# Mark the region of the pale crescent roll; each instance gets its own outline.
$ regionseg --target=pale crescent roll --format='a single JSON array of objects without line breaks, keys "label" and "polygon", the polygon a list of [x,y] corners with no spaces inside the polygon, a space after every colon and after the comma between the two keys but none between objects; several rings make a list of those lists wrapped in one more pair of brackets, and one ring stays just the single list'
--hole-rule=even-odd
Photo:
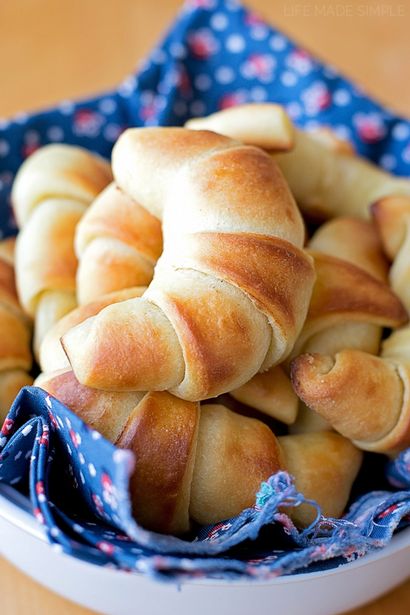
[{"label": "pale crescent roll", "polygon": [[77,260],[74,253],[74,234],[76,226],[89,204],[112,178],[109,163],[81,148],[62,144],[52,144],[39,149],[22,164],[14,181],[11,197],[13,207],[20,230],[16,248],[16,278],[19,297],[25,311],[35,319],[34,338],[34,347],[37,357],[41,341],[46,333],[59,319],[76,306],[76,276]]}]

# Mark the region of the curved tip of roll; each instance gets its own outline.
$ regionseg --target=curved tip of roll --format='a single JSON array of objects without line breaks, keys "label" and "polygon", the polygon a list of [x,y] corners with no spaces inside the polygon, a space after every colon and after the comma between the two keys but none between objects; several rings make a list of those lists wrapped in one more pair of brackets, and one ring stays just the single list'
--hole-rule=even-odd
[{"label": "curved tip of roll", "polygon": [[327,377],[335,365],[335,360],[333,357],[316,353],[308,353],[299,356],[292,361],[290,369],[291,381],[294,389],[298,396],[306,403],[305,397],[309,397],[313,390],[317,391],[320,386],[325,384]]},{"label": "curved tip of roll", "polygon": [[88,351],[87,339],[89,335],[95,317],[91,317],[85,321],[75,326],[65,333],[60,339],[61,344],[64,351],[78,380],[81,384],[88,385],[89,383],[89,375],[84,367],[87,365],[91,365],[91,361],[87,360],[84,366],[81,357],[87,355]]}]

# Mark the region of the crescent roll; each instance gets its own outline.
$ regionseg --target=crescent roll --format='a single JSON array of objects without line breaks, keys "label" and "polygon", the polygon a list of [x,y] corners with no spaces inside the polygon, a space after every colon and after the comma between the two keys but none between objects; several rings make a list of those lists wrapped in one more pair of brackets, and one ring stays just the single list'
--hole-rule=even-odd
[{"label": "crescent roll", "polygon": [[397,327],[407,322],[407,313],[399,299],[386,283],[380,281],[362,269],[344,260],[319,252],[310,251],[314,260],[317,277],[305,324],[292,352],[292,358],[304,352],[321,352],[330,354],[346,347],[359,348],[374,353],[378,351],[382,327]]},{"label": "crescent roll", "polygon": [[164,251],[156,266],[153,280],[142,297],[107,307],[96,316],[73,328],[63,336],[63,345],[79,382],[93,387],[116,390],[169,390],[179,397],[192,401],[209,398],[241,386],[255,374],[281,362],[290,352],[303,324],[307,311],[315,275],[310,257],[303,251],[304,225],[292,196],[280,172],[271,158],[260,149],[249,147],[210,132],[200,132],[179,128],[146,128],[127,130],[119,139],[113,151],[113,168],[116,181],[123,191],[161,220],[164,239]]},{"label": "crescent roll", "polygon": [[79,306],[67,314],[56,323],[47,333],[44,337],[40,347],[39,356],[39,360],[40,366],[43,372],[49,372],[69,367],[69,362],[61,344],[61,337],[69,330],[73,327],[83,322],[88,318],[97,314],[104,308],[110,305],[133,298],[141,296],[145,292],[145,287],[132,287],[117,291],[107,294],[92,302]]},{"label": "crescent roll", "polygon": [[[307,349],[311,352],[335,352],[349,346],[374,353],[378,352],[383,327],[394,311],[399,317],[395,326],[405,321],[406,317],[398,299],[387,286],[388,263],[383,253],[381,242],[375,225],[370,221],[349,217],[340,217],[328,221],[317,230],[308,243],[308,248],[314,251],[315,266],[318,275],[307,320],[301,334],[302,342],[298,341],[292,355]],[[292,432],[328,429],[326,422],[303,405],[299,401],[283,368],[277,366],[261,374],[257,374],[248,383],[230,393],[234,398],[262,412],[291,425]],[[384,295],[383,306],[376,307],[376,296]],[[375,284],[369,280],[369,275],[381,281]],[[313,326],[316,332],[309,334],[309,328]],[[316,320],[315,326],[311,320]]]},{"label": "crescent roll", "polygon": [[[340,217],[328,221],[319,228],[308,243],[309,248],[315,250],[315,259],[317,278],[310,308],[304,329],[292,353],[293,358],[303,352],[333,354],[346,348],[353,348],[375,354],[379,352],[380,342],[384,326],[398,326],[406,321],[405,311],[399,300],[386,284],[388,265],[383,253],[380,239],[374,224],[370,221],[347,217]],[[306,432],[329,429],[329,423],[301,402],[296,422],[292,426],[291,433]]]},{"label": "crescent roll", "polygon": [[298,396],[312,409],[327,420],[336,430],[353,441],[355,445],[365,450],[392,454],[410,445],[410,326],[394,331],[384,342],[380,358],[366,353],[349,349],[340,352],[333,356],[317,354],[306,354],[298,357],[291,363],[292,382]]},{"label": "crescent roll", "polygon": [[409,314],[410,312],[410,197],[401,196],[401,197],[387,196],[372,205],[372,213],[382,241],[385,252],[392,262],[389,274],[390,284],[394,290],[403,302]]},{"label": "crescent roll", "polygon": [[[334,139],[324,139],[323,134],[294,129],[294,147],[283,153],[273,153],[302,211],[313,217],[323,219],[345,215],[370,218],[370,204],[387,195],[410,195],[410,180],[396,177],[364,159],[352,154],[351,150],[341,147],[334,147]],[[279,138],[286,124],[284,119],[279,124],[277,105],[270,103],[263,104],[249,104],[220,111],[208,117],[192,119],[188,123],[189,128],[199,130],[215,130],[221,134],[242,140],[248,144],[260,144],[260,135],[264,130],[270,137],[265,149],[275,149],[275,130]],[[249,126],[252,130],[243,131],[243,126]]]},{"label": "crescent roll", "polygon": [[52,325],[76,306],[76,294],[75,279],[77,264],[73,244],[75,227],[89,204],[111,179],[111,172],[108,163],[78,147],[53,144],[39,149],[26,160],[20,168],[14,181],[11,198],[18,225],[21,230],[18,237],[16,249],[16,281],[21,304],[28,314],[35,319],[34,336],[34,347],[37,357],[42,338]]},{"label": "crescent roll", "polygon": [[77,295],[79,304],[85,304],[95,300],[106,294],[135,286],[148,286],[153,276],[154,266],[162,251],[162,237],[160,221],[121,190],[116,184],[112,183],[98,195],[77,225],[75,240],[76,253],[79,260],[77,275]]},{"label": "crescent roll", "polygon": [[[135,454],[137,462],[130,484],[134,513],[138,521],[147,527],[161,532],[182,533],[189,529],[191,520],[206,525],[237,515],[245,508],[253,505],[261,482],[280,469],[288,469],[295,477],[296,487],[308,497],[317,500],[325,515],[340,516],[345,508],[352,484],[360,467],[362,455],[349,441],[336,434],[326,433],[282,437],[278,439],[268,427],[258,420],[237,414],[219,404],[200,404],[182,400],[165,392],[111,392],[95,390],[79,384],[71,370],[63,370],[42,376],[35,383],[59,399],[86,421],[120,447],[131,449]],[[297,524],[303,526],[311,522],[315,516],[310,506],[304,505],[289,511]]]},{"label": "crescent roll", "polygon": [[32,358],[30,349],[31,333],[31,325],[30,321],[21,308],[19,304],[15,285],[14,268],[14,250],[15,242],[14,238],[0,241],[0,422],[3,421],[18,391],[24,386],[32,384],[32,378],[28,373],[32,365]]}]

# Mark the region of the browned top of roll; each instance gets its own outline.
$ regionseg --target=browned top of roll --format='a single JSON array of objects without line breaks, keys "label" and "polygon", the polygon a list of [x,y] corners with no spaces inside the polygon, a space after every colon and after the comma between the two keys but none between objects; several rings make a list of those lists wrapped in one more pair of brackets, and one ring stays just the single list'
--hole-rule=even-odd
[{"label": "browned top of roll", "polygon": [[406,323],[408,319],[407,313],[400,300],[387,284],[377,279],[362,269],[344,260],[320,252],[310,251],[314,259],[317,278],[314,287],[307,317],[301,334],[298,339],[292,352],[294,357],[301,352],[306,342],[312,335],[344,320],[370,323],[388,327],[396,327]]},{"label": "browned top of roll", "polygon": [[133,506],[138,519],[142,524],[160,532],[179,533],[189,530],[189,503],[199,417],[199,405],[181,400],[167,393],[148,393],[129,417],[124,429],[117,442],[118,446],[132,450],[136,458],[136,466],[131,481]]},{"label": "browned top of roll", "polygon": [[[75,372],[83,383],[100,388],[168,390],[182,398],[194,401],[215,396],[241,385],[261,369],[267,369],[287,356],[302,327],[310,298],[314,275],[311,259],[303,250],[304,234],[303,220],[281,172],[270,156],[258,148],[243,145],[214,133],[176,128],[129,129],[119,139],[113,151],[113,166],[116,183],[133,199],[162,221],[164,251],[156,267],[152,281],[142,299],[107,308],[92,320],[70,331],[64,336],[63,344]],[[153,362],[153,357],[161,357],[161,361]]]}]

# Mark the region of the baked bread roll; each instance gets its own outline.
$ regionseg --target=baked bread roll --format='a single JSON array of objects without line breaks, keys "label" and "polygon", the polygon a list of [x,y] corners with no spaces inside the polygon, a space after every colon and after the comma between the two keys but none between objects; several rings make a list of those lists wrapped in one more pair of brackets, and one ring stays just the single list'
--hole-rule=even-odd
[{"label": "baked bread roll", "polygon": [[[362,276],[355,269],[349,268],[351,275],[358,275],[357,286],[351,284],[352,280],[346,281],[346,269],[339,259],[358,267],[384,282],[387,278],[388,264],[383,254],[380,239],[376,229],[372,222],[355,218],[342,217],[328,221],[319,228],[309,242],[308,248],[325,253],[317,256],[318,277],[314,293],[315,301],[319,300],[323,318],[322,322],[323,328],[317,331],[305,343],[315,351],[335,352],[349,344],[357,348],[377,353],[382,332],[382,321],[379,326],[373,322],[365,322],[367,312],[370,320],[375,319],[371,315],[371,307],[364,305],[360,287],[363,282]],[[322,418],[300,403],[292,388],[291,383],[282,367],[278,366],[256,376],[243,386],[230,393],[234,398],[258,410],[292,426],[291,433],[328,430],[329,426]],[[398,300],[383,283],[383,294],[387,289],[387,296],[385,306],[378,314],[388,316],[390,310],[398,307]],[[362,314],[349,314],[353,306],[362,300]],[[332,325],[325,321],[336,317],[340,320]],[[338,260],[326,259],[324,254],[334,256]],[[337,308],[337,299],[340,303],[338,314],[334,312]],[[305,327],[309,327],[310,312]],[[364,275],[364,280],[368,282],[368,277]],[[343,296],[347,301],[343,306]],[[333,300],[329,300],[333,293]],[[298,350],[298,344],[294,352]]]},{"label": "baked bread roll", "polygon": [[315,354],[301,355],[292,362],[292,382],[298,396],[311,408],[327,420],[339,432],[353,441],[355,445],[365,450],[386,453],[393,453],[401,450],[410,445],[410,326],[393,332],[384,342],[381,357],[375,357],[367,353],[349,349],[341,351],[334,356]]},{"label": "baked bread roll", "polygon": [[[295,129],[294,135],[295,145],[289,152],[274,155],[301,209],[312,217],[325,218],[347,215],[365,218],[370,218],[369,206],[377,200],[388,195],[410,195],[410,183],[408,179],[397,178],[364,159],[340,148],[335,148],[332,140],[325,141],[322,134],[310,133]],[[221,111],[206,118],[200,118],[189,121],[189,128],[202,130],[218,128],[218,132],[232,138],[242,139],[249,144],[258,143],[260,132],[274,130],[278,121],[277,105],[273,105],[269,104],[250,104],[242,106],[240,112],[237,107]],[[241,126],[249,121],[255,131],[244,133]],[[308,168],[309,172],[300,172]],[[248,114],[252,119],[246,120]]]},{"label": "baked bread roll", "polygon": [[260,421],[237,414],[220,404],[203,404],[200,409],[199,428],[191,491],[190,513],[192,518],[200,524],[205,525],[235,516],[245,508],[253,505],[261,483],[278,470],[284,467],[284,462],[278,441],[270,429]]},{"label": "baked bread roll", "polygon": [[353,217],[338,217],[328,221],[321,225],[308,242],[309,249],[342,259],[362,269],[382,282],[388,282],[389,264],[384,254],[382,243],[376,225],[371,221]]},{"label": "baked bread roll", "polygon": [[169,390],[179,397],[189,400],[207,399],[241,386],[256,373],[282,361],[289,353],[301,329],[308,308],[314,277],[311,259],[303,251],[304,229],[303,222],[287,185],[272,159],[261,150],[243,145],[213,133],[174,128],[129,129],[119,139],[113,151],[113,168],[116,181],[125,192],[163,221],[164,251],[156,266],[154,278],[143,297],[107,307],[94,317],[63,335],[63,344],[78,380],[92,387],[117,390]]},{"label": "baked bread roll", "polygon": [[14,271],[13,265],[15,238],[0,241],[0,422],[2,423],[18,391],[24,386],[32,384],[32,378],[27,372],[31,369],[32,359],[30,350],[31,330],[31,323],[20,307],[15,286]]},{"label": "baked bread roll", "polygon": [[[276,366],[265,372],[256,375],[248,383],[229,393],[233,398],[263,413],[288,424],[294,423],[296,416],[299,400],[294,392],[289,378],[281,366]],[[74,326],[97,314],[105,307],[112,304],[142,295],[146,287],[134,287],[104,295],[100,299],[78,307],[64,317],[46,334],[40,347],[40,365],[43,372],[48,372],[68,368],[69,362],[60,342],[61,337]]]},{"label": "baked bread roll", "polygon": [[[286,467],[289,473],[294,476],[297,489],[308,498],[320,504],[322,515],[329,517],[337,518],[341,516],[349,499],[351,488],[360,468],[362,461],[362,453],[349,440],[329,431],[283,436],[278,439],[285,458]],[[291,510],[291,516],[296,526],[305,527],[315,519],[315,511],[308,504],[304,504]]]},{"label": "baked bread roll", "polygon": [[321,416],[312,410],[298,398],[298,406],[297,415],[295,421],[289,426],[289,434],[306,434],[327,431],[331,431],[333,426]]},{"label": "baked bread roll", "polygon": [[[41,375],[35,383],[59,399],[84,420],[117,445],[133,450],[138,460],[130,485],[133,505],[137,520],[150,529],[170,533],[182,533],[189,530],[190,518],[205,524],[237,514],[244,508],[252,505],[261,482],[279,469],[279,451],[277,441],[271,431],[261,422],[237,415],[223,407],[199,408],[199,404],[185,401],[164,392],[149,393],[133,392],[114,393],[84,387],[77,382],[71,370],[62,371]],[[204,445],[207,449],[208,466],[204,466],[203,453]],[[196,454],[198,458],[198,466],[194,474]]]},{"label": "baked bread roll", "polygon": [[257,374],[249,381],[240,387],[230,392],[231,396],[238,401],[271,417],[289,425],[293,424],[296,419],[298,411],[299,400],[294,391],[290,380],[283,367],[280,365],[271,368],[265,372]]},{"label": "baked bread roll", "polygon": [[238,105],[223,111],[214,113],[204,118],[196,118],[188,120],[185,125],[188,129],[197,130],[209,130],[248,144],[256,146],[269,151],[288,151],[293,149],[295,144],[295,130],[292,123],[283,106],[272,103],[267,104],[248,104]]},{"label": "baked bread roll", "polygon": [[97,314],[104,308],[110,305],[133,298],[141,296],[145,292],[145,287],[133,287],[107,294],[94,301],[76,308],[67,314],[56,323],[45,335],[40,347],[39,356],[39,360],[40,366],[43,372],[48,372],[66,368],[70,366],[66,355],[61,344],[61,337],[74,326],[83,322],[88,318]]},{"label": "baked bread roll", "polygon": [[162,236],[160,222],[145,209],[123,192],[119,187],[112,183],[100,194],[88,209],[77,226],[75,241],[76,253],[79,260],[77,275],[77,295],[79,304],[85,304],[95,300],[108,293],[136,286],[148,286],[153,276],[154,266],[162,251]]},{"label": "baked bread roll", "polygon": [[382,327],[397,327],[407,322],[407,313],[400,301],[387,284],[378,280],[362,269],[344,260],[319,252],[309,251],[314,260],[317,278],[315,283],[307,317],[301,333],[295,344],[291,357],[295,357],[305,352],[317,352],[332,354],[344,348],[357,348],[372,353],[378,353]]},{"label": "baked bread roll", "polygon": [[77,264],[73,244],[75,227],[89,204],[111,179],[111,172],[108,163],[80,148],[66,145],[48,145],[37,151],[24,162],[17,173],[12,190],[12,202],[18,225],[21,231],[18,237],[16,251],[16,277],[19,296],[22,305],[28,314],[35,319],[34,348],[37,357],[41,340],[53,324],[76,305],[75,279]]},{"label": "baked bread roll", "polygon": [[386,196],[372,205],[372,213],[382,241],[385,252],[392,262],[389,274],[390,283],[393,289],[400,298],[410,315],[410,197],[403,197]]},{"label": "baked bread roll", "polygon": [[[386,285],[388,266],[375,225],[370,221],[349,217],[341,217],[327,221],[314,234],[307,245],[317,253],[316,264],[318,275],[310,312],[302,336],[306,336],[302,343],[297,343],[293,356],[300,352],[319,352],[333,354],[347,347],[363,350],[374,354],[378,354],[383,325],[387,322],[382,319],[396,312],[397,316],[401,313],[402,323],[405,316],[397,299]],[[291,433],[300,433],[327,430],[331,427],[324,419],[300,402],[297,419],[291,428]],[[380,321],[375,316],[376,297],[386,297],[377,309]],[[315,319],[315,309],[317,330],[309,336],[309,329],[312,325],[311,319]],[[380,281],[381,286],[375,285],[371,282],[365,272]],[[396,327],[400,322],[400,318],[396,322]],[[335,319],[332,325],[329,320]]]},{"label": "baked bread roll", "polygon": [[[347,440],[336,434],[316,434],[312,436],[289,436],[277,439],[268,427],[258,420],[239,415],[218,404],[200,404],[182,400],[165,392],[137,393],[115,393],[95,390],[79,384],[70,370],[63,370],[54,374],[42,375],[36,383],[68,406],[82,418],[119,446],[133,450],[136,457],[136,465],[130,486],[134,510],[137,520],[148,528],[163,532],[182,533],[189,529],[191,520],[206,525],[237,515],[245,508],[253,505],[261,482],[280,469],[288,469],[295,476],[297,489],[305,490],[305,495],[318,501],[325,515],[340,516],[345,508],[351,487],[361,463],[361,453]],[[298,523],[304,525],[311,522],[314,516],[309,506],[302,506],[289,512]]]}]

